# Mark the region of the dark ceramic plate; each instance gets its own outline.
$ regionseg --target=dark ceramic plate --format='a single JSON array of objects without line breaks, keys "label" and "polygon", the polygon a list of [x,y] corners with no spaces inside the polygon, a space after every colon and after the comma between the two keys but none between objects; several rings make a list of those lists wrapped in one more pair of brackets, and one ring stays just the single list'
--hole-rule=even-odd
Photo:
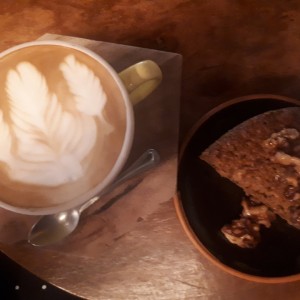
[{"label": "dark ceramic plate", "polygon": [[196,125],[186,141],[181,152],[178,179],[178,196],[175,202],[179,217],[187,233],[198,249],[214,262],[230,273],[251,280],[270,282],[280,282],[300,279],[300,230],[295,229],[279,218],[275,222],[271,228],[263,230],[261,243],[254,249],[242,249],[226,241],[220,231],[222,226],[237,217],[241,211],[241,200],[244,194],[242,190],[230,181],[220,176],[207,164],[198,158],[200,153],[227,131],[242,122],[258,114],[271,110],[291,106],[299,106],[300,102],[283,97],[271,95],[254,95],[230,101],[218,107],[203,117]]}]

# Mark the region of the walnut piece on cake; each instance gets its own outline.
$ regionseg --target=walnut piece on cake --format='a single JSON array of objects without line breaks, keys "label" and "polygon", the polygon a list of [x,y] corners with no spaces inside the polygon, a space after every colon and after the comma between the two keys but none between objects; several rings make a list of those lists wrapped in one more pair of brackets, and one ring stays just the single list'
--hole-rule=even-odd
[{"label": "walnut piece on cake", "polygon": [[223,226],[221,230],[221,231],[227,239],[230,242],[237,245],[242,248],[252,248],[256,247],[258,243],[259,243],[261,238],[259,225],[255,223],[253,223],[251,219],[242,217],[242,218],[235,220],[233,220],[231,224]]},{"label": "walnut piece on cake", "polygon": [[222,227],[221,231],[229,242],[237,245],[242,248],[253,248],[257,246],[261,239],[260,231],[261,229],[261,225],[269,228],[271,224],[275,219],[275,214],[266,206],[253,201],[249,200],[245,198],[241,204],[243,208],[240,218],[232,221],[231,224],[225,225]]}]

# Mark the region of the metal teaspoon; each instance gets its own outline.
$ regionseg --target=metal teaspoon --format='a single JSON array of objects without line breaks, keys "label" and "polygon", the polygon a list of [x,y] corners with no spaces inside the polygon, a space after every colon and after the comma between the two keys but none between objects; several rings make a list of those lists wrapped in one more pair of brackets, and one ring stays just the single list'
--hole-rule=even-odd
[{"label": "metal teaspoon", "polygon": [[53,244],[65,238],[75,230],[79,222],[81,213],[101,198],[105,194],[112,190],[124,181],[150,169],[158,163],[160,159],[158,152],[154,149],[150,149],[145,152],[126,170],[118,177],[116,181],[111,184],[98,195],[92,198],[79,207],[55,214],[51,215],[46,215],[40,218],[32,227],[28,235],[28,242],[35,246],[45,246]]}]

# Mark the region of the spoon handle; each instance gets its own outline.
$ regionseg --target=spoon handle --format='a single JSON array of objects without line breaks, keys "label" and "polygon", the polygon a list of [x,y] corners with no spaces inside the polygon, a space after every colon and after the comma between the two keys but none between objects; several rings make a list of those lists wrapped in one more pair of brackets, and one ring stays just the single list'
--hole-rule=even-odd
[{"label": "spoon handle", "polygon": [[112,184],[107,187],[98,195],[92,198],[79,207],[79,213],[83,213],[82,212],[93,204],[100,199],[100,197],[111,191],[119,185],[125,181],[137,175],[150,169],[154,166],[158,164],[160,160],[160,157],[158,153],[155,149],[149,149],[143,153],[131,166],[122,173],[120,175]]}]

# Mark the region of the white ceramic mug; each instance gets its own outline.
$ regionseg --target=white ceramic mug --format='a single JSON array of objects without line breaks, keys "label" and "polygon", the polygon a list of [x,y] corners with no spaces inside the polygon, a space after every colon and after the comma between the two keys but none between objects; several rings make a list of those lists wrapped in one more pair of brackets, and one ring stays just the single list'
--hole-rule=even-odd
[{"label": "white ceramic mug", "polygon": [[[81,46],[55,40],[53,41],[35,41],[15,46],[0,54],[0,80],[5,83],[0,86],[0,97],[2,97],[0,131],[5,138],[2,142],[9,150],[0,152],[1,193],[0,206],[17,213],[38,215],[51,214],[71,208],[81,204],[100,192],[114,180],[124,165],[131,150],[134,133],[134,123],[133,106],[146,97],[158,86],[162,79],[162,73],[157,64],[149,60],[143,61],[131,66],[118,74],[104,59],[92,51]],[[117,140],[118,152],[113,146],[109,151],[115,155],[110,166],[107,159],[103,159],[104,163],[98,167],[99,171],[107,162],[107,169],[98,179],[95,155],[97,149],[105,149],[103,145],[108,144],[104,157],[109,157],[108,146]],[[118,139],[117,130],[122,131],[122,138]],[[113,128],[111,133],[104,132],[109,126]],[[84,180],[85,172],[89,174],[89,178]],[[123,111],[116,112],[121,105]],[[116,120],[121,116],[120,125]],[[68,180],[69,176],[73,181],[69,184]],[[102,102],[106,104],[99,110]],[[102,152],[98,151],[99,160]],[[64,142],[68,145],[61,146]],[[82,186],[84,191],[79,191]],[[93,147],[91,140],[95,142]]]}]

